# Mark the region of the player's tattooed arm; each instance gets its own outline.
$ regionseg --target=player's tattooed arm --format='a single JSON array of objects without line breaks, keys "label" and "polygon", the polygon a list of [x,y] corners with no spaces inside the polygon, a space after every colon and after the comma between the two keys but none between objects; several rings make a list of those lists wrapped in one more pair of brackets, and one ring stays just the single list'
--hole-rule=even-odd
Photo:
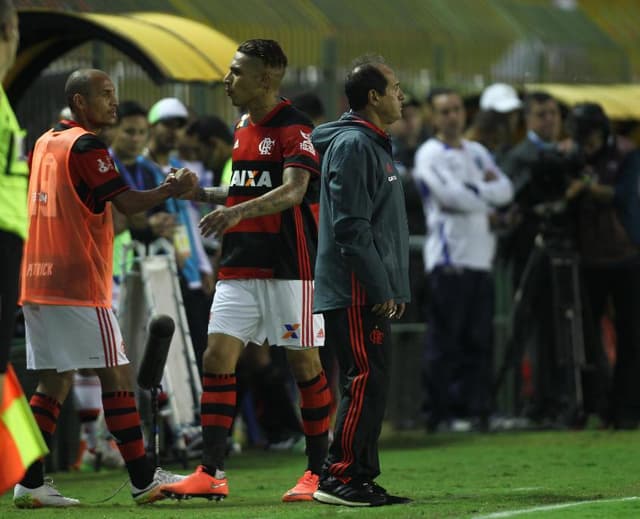
[{"label": "player's tattooed arm", "polygon": [[224,204],[228,195],[228,186],[220,186],[218,187],[198,188],[195,193],[194,199],[200,202],[220,204]]},{"label": "player's tattooed arm", "polygon": [[277,213],[301,203],[306,192],[310,176],[309,171],[299,168],[289,167],[284,170],[283,175],[283,184],[277,188],[259,197],[240,204],[236,206],[242,219],[250,218]]},{"label": "player's tattooed arm", "polygon": [[274,214],[301,203],[307,190],[310,174],[307,170],[297,168],[286,168],[283,173],[283,185],[261,196],[230,207],[220,207],[202,218],[199,225],[201,231],[204,236],[208,236],[212,234],[220,235],[230,228],[236,225],[242,220],[270,214]]}]

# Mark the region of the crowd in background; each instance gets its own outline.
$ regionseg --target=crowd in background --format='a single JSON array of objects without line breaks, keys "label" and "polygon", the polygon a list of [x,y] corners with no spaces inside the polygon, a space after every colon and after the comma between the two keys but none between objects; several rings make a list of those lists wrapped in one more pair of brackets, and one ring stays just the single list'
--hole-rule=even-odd
[{"label": "crowd in background", "polygon": [[[495,397],[508,371],[514,382],[513,405],[506,411],[523,419],[512,423],[530,427],[581,427],[593,415],[603,427],[636,428],[640,414],[636,378],[640,341],[635,316],[638,310],[638,153],[632,135],[633,123],[613,124],[597,101],[566,107],[545,92],[529,92],[522,97],[512,86],[498,83],[485,88],[477,104],[448,89],[433,90],[426,101],[408,100],[402,123],[395,126],[396,158],[405,168],[408,211],[412,233],[419,233],[426,220],[426,237],[423,254],[426,282],[413,273],[414,307],[424,307],[427,328],[423,359],[424,416],[429,430],[485,430],[497,426]],[[494,301],[495,273],[501,274],[497,287],[508,292],[507,316],[510,328],[505,348],[496,353]],[[496,197],[497,180],[503,173],[511,185],[511,193]]]},{"label": "crowd in background", "polygon": [[[402,323],[426,323],[426,332],[395,333],[394,370],[396,407],[390,411],[394,427],[425,427],[429,431],[485,431],[499,427],[496,416],[507,414],[520,418],[517,424],[528,427],[582,427],[589,415],[596,415],[604,427],[636,428],[640,417],[636,376],[640,361],[640,331],[634,318],[640,308],[640,267],[635,216],[640,164],[632,139],[617,135],[599,104],[581,104],[568,110],[547,94],[535,91],[522,96],[507,84],[495,84],[485,89],[478,101],[466,99],[453,89],[435,89],[424,99],[407,97],[402,119],[391,127],[394,156],[403,181],[410,232],[422,245],[412,247],[410,266],[413,297]],[[177,98],[163,98],[147,109],[131,99],[119,102],[118,123],[102,135],[122,177],[134,189],[149,189],[161,184],[171,169],[185,166],[197,173],[203,187],[229,184],[233,142],[232,125],[213,115],[196,115]],[[207,325],[214,286],[219,242],[201,237],[196,222],[212,207],[181,200],[171,200],[147,213],[126,217],[115,212],[116,252],[132,240],[147,244],[162,237],[174,245],[181,289],[198,368],[206,345]],[[292,401],[291,378],[278,352],[251,345],[239,370],[240,402],[251,393],[250,407],[243,408],[258,417],[259,428],[249,433],[249,440],[274,449],[298,446],[303,432]],[[96,377],[88,371],[76,375],[76,403],[83,438],[75,467],[100,462],[122,465],[113,446],[99,431],[100,410]],[[571,251],[578,267],[578,303],[583,331],[576,358],[575,337],[566,338],[570,324],[559,319],[558,286],[567,280],[556,278],[549,247]],[[508,273],[509,294],[522,297],[508,306],[511,338],[506,349],[495,354],[495,268]],[[307,91],[292,99],[317,125],[325,120],[323,105],[316,94]],[[500,369],[510,372],[515,384],[513,404],[509,410],[496,407],[496,393],[502,380]],[[322,349],[323,362],[331,380],[335,399],[337,387],[331,344]],[[122,282],[121,256],[114,254],[114,289]],[[114,309],[118,304],[118,290],[114,290]],[[421,406],[419,414],[413,414],[417,400]],[[420,387],[419,399],[411,392]]]},{"label": "crowd in background", "polygon": [[[5,252],[1,297],[3,350],[0,356],[0,395],[14,375],[7,363],[10,342],[24,342],[26,369],[15,363],[26,389],[34,370],[39,380],[29,403],[35,436],[59,458],[48,469],[96,471],[105,466],[128,471],[133,501],[144,505],[166,497],[224,499],[228,494],[224,458],[246,445],[274,450],[291,449],[307,454],[307,469],[281,500],[361,506],[407,503],[374,482],[380,471],[377,441],[385,418],[393,430],[418,429],[428,434],[583,428],[637,429],[640,424],[640,248],[640,143],[633,138],[636,122],[611,121],[597,99],[567,107],[543,90],[519,92],[509,84],[495,82],[473,99],[446,85],[415,96],[407,95],[392,69],[381,56],[363,55],[345,77],[344,100],[351,110],[329,123],[318,92],[301,92],[290,100],[279,97],[288,59],[277,41],[256,39],[240,44],[222,84],[237,112],[235,121],[196,112],[179,95],[157,99],[147,107],[137,99],[118,99],[116,85],[105,71],[79,68],[65,82],[66,107],[54,115],[31,151],[21,146],[24,134],[1,87],[3,198],[0,234]],[[179,327],[189,382],[175,385],[171,375],[185,366],[152,359],[163,382],[154,381],[152,418],[137,409],[147,404],[141,364],[135,387],[127,356],[145,349],[144,356],[158,346],[158,294],[171,299],[175,314],[163,320]],[[14,489],[14,504],[20,508],[79,505],[79,500],[61,495],[45,477],[45,457],[33,454]],[[18,17],[10,0],[0,2],[2,24],[0,78],[10,69],[18,49]],[[167,461],[203,459],[194,473],[186,477],[160,469],[160,455]],[[152,287],[144,262],[159,254],[168,277]],[[152,320],[146,325],[130,304],[136,291]],[[193,411],[193,421],[178,423],[177,407]],[[15,287],[19,277],[21,307],[14,316]],[[128,317],[139,328],[137,337],[122,325]],[[160,453],[155,419],[163,417]],[[55,452],[60,442],[72,445],[73,452]],[[28,205],[20,203],[28,183]],[[193,405],[178,400],[188,393]]]}]

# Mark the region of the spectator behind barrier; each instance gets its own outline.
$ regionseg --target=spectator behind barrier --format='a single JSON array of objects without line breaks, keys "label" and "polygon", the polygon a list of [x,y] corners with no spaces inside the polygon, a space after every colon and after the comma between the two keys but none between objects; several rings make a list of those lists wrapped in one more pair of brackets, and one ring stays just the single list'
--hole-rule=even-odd
[{"label": "spectator behind barrier", "polygon": [[486,428],[491,409],[493,326],[493,282],[491,272],[496,240],[490,225],[490,215],[499,207],[509,203],[513,195],[512,184],[497,166],[486,148],[480,144],[464,139],[465,111],[461,96],[452,89],[440,89],[429,95],[436,135],[420,147],[416,155],[414,174],[422,189],[424,209],[427,220],[427,238],[424,251],[429,287],[429,311],[424,358],[427,422],[428,430]]},{"label": "spectator behind barrier", "polygon": [[[515,392],[517,396],[516,411],[544,426],[556,426],[566,409],[566,377],[558,367],[553,307],[553,294],[550,265],[546,247],[535,254],[538,259],[532,263],[537,244],[542,245],[546,239],[560,234],[569,235],[567,214],[564,210],[565,193],[571,173],[578,167],[559,148],[557,143],[561,129],[560,109],[556,100],[545,92],[530,92],[524,99],[524,114],[527,131],[527,136],[503,158],[500,164],[513,183],[515,190],[515,204],[518,215],[515,226],[501,244],[502,259],[510,264],[513,275],[513,286],[523,290],[522,300],[523,318],[512,323],[515,349],[505,361],[511,364],[516,375]],[[522,372],[530,373],[530,378],[524,380],[519,377]],[[528,260],[532,264],[523,277]]]},{"label": "spectator behind barrier", "polygon": [[[584,329],[587,368],[585,372],[585,413],[598,412],[605,423],[619,429],[636,429],[640,418],[640,380],[637,375],[640,371],[640,322],[637,317],[640,313],[640,257],[638,245],[632,238],[632,222],[625,222],[624,217],[628,209],[637,213],[640,200],[638,193],[638,180],[640,176],[639,152],[626,153],[617,145],[616,136],[611,133],[609,120],[600,105],[593,103],[584,103],[575,106],[570,112],[567,125],[572,145],[585,161],[585,166],[579,175],[572,180],[567,190],[567,197],[575,206],[576,228],[576,247],[581,259],[581,278],[584,284]],[[615,364],[610,372],[601,337],[601,319],[607,315],[615,325],[616,347]]]}]

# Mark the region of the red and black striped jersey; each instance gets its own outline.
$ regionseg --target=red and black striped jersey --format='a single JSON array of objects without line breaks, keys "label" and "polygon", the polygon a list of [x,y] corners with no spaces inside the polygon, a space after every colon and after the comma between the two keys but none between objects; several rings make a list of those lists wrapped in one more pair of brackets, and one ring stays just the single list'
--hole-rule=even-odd
[{"label": "red and black striped jersey", "polygon": [[273,110],[260,121],[254,124],[246,114],[236,125],[232,158],[232,173],[226,206],[232,206],[263,195],[282,185],[284,171],[288,166],[308,170],[311,176],[307,193],[302,203],[278,213],[244,220],[234,227],[227,230],[224,237],[219,274],[220,279],[246,279],[267,278],[312,280],[317,244],[317,225],[310,205],[317,201],[317,188],[319,181],[319,159],[311,141],[312,124],[308,117],[291,105],[290,101],[283,99]]}]

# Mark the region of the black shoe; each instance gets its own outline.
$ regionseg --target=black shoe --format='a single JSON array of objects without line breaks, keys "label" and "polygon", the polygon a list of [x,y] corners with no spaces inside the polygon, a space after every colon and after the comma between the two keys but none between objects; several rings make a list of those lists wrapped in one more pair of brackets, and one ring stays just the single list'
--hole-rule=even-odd
[{"label": "black shoe", "polygon": [[363,507],[380,506],[388,504],[386,497],[373,491],[372,485],[354,480],[344,483],[334,477],[331,477],[321,480],[318,489],[313,495],[314,499],[322,503],[355,507]]},{"label": "black shoe", "polygon": [[379,485],[373,481],[369,481],[364,484],[368,484],[371,487],[373,492],[384,497],[386,501],[385,503],[386,505],[401,504],[406,504],[412,502],[412,499],[408,497],[400,496],[389,494],[385,488]]}]

